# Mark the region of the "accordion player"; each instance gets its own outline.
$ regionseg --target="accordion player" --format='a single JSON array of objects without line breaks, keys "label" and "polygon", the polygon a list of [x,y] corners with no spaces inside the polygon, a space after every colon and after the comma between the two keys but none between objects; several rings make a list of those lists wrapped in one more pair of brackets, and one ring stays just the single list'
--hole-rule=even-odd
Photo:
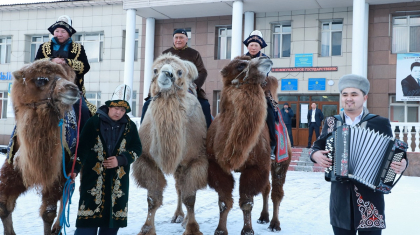
[{"label": "accordion player", "polygon": [[391,162],[398,161],[406,157],[406,153],[408,146],[404,142],[368,129],[362,128],[355,126],[343,125],[338,127],[335,131],[331,133],[326,142],[325,150],[329,150],[327,157],[332,159],[332,165],[325,170],[325,179],[328,181],[337,181],[350,180],[358,182],[372,189],[386,194],[390,192],[401,176],[395,181],[396,174],[390,166]]}]

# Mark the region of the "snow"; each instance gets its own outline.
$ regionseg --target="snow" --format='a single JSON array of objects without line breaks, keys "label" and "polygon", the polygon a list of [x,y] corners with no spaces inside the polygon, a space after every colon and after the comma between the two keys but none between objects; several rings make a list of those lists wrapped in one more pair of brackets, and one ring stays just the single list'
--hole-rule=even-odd
[{"label": "snow", "polygon": [[[284,188],[285,196],[281,204],[279,216],[282,230],[276,234],[291,235],[328,235],[333,234],[329,221],[328,205],[330,189],[329,183],[324,180],[324,173],[288,171]],[[386,204],[386,215],[387,229],[383,230],[383,235],[393,235],[398,234],[411,235],[420,234],[416,229],[419,216],[416,212],[420,211],[420,203],[416,200],[420,199],[420,178],[404,176],[396,186],[391,194],[385,196]],[[34,190],[30,191],[18,198],[16,208],[13,214],[15,231],[18,235],[29,234],[43,234],[42,220],[39,215],[39,210],[41,198]],[[219,218],[218,195],[214,190],[208,188],[197,192],[197,198],[195,206],[196,218],[204,235],[212,235],[217,226]],[[157,210],[155,221],[157,235],[177,235],[182,234],[184,230],[180,224],[174,224],[170,222],[176,207],[177,200],[173,176],[167,176],[168,186],[165,190],[163,206]],[[119,235],[133,235],[138,234],[146,219],[147,213],[147,191],[137,187],[131,179],[129,202],[128,227],[119,230]],[[243,224],[243,215],[238,205],[238,185],[239,173],[233,173],[237,182],[234,191],[234,206],[228,215],[228,228],[229,234],[240,234]],[[267,229],[268,224],[260,224],[256,223],[262,208],[262,198],[260,194],[254,198],[254,205],[252,213],[252,223],[255,235],[268,235],[274,233]],[[71,227],[66,230],[68,234],[73,234],[79,197],[78,190],[79,179],[76,179],[76,190],[73,196],[70,211],[70,221]],[[0,162],[4,162],[5,156],[0,154]],[[0,234],[3,234],[3,226],[0,226]],[[270,200],[270,214],[272,211],[272,205]]]}]

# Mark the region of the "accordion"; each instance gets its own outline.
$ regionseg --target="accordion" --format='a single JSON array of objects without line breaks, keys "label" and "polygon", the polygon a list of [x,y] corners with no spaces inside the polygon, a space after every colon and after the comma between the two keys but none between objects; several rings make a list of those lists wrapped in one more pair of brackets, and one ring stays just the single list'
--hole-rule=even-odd
[{"label": "accordion", "polygon": [[392,161],[399,161],[406,156],[407,144],[397,139],[383,135],[368,129],[344,125],[339,127],[327,138],[325,150],[331,151],[326,156],[332,160],[332,165],[325,170],[325,179],[328,181],[337,181],[350,180],[358,182],[372,189],[386,194],[390,192],[399,179],[399,177],[395,182],[396,174],[390,166]]}]

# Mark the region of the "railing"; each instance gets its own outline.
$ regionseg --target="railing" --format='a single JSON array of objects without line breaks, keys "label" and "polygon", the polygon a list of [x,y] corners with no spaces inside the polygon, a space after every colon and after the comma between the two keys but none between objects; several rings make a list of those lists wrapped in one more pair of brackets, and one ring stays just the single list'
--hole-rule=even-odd
[{"label": "railing", "polygon": [[400,139],[407,143],[409,147],[408,152],[420,152],[419,143],[420,145],[420,123],[416,123],[396,122],[391,122],[391,127],[393,132],[393,136],[398,139]]}]

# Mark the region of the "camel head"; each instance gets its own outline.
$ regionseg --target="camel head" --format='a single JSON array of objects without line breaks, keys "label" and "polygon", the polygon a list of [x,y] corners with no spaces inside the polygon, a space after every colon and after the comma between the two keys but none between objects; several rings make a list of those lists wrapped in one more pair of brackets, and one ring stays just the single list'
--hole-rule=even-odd
[{"label": "camel head", "polygon": [[273,64],[271,60],[267,57],[261,57],[252,59],[248,56],[239,56],[234,59],[226,66],[220,71],[223,77],[224,86],[239,84],[261,84],[266,79],[268,71],[270,71]]},{"label": "camel head", "polygon": [[185,93],[187,90],[189,82],[188,74],[189,72],[183,60],[176,56],[169,53],[160,56],[156,59],[153,65],[153,77],[151,87],[151,95],[156,96],[157,94],[168,95],[176,94],[180,95]]},{"label": "camel head", "polygon": [[79,99],[79,88],[74,84],[75,74],[72,68],[67,65],[61,65],[48,61],[36,61],[12,73],[15,79],[13,86],[12,99],[16,108],[23,106],[31,107],[34,109],[44,104],[50,104],[55,107],[55,110],[61,113],[70,109],[73,104]]}]

